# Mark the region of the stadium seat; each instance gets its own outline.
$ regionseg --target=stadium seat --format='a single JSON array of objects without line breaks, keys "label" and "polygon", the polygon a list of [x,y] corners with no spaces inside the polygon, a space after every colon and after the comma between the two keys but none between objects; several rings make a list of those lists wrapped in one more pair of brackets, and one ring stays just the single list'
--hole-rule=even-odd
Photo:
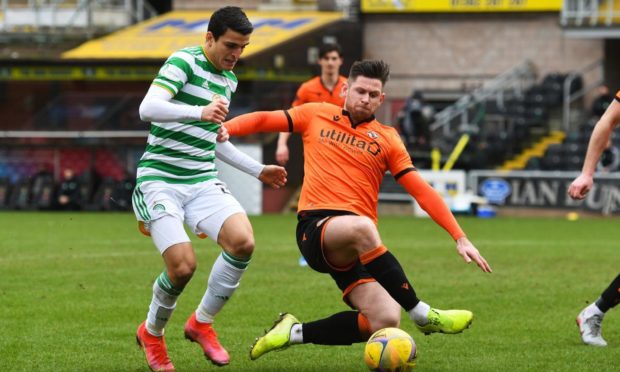
[{"label": "stadium seat", "polygon": [[104,179],[99,186],[96,191],[92,199],[92,208],[95,210],[108,211],[116,209],[114,205],[115,203],[113,197],[116,187],[116,181],[111,178],[104,178]]},{"label": "stadium seat", "polygon": [[51,179],[41,181],[41,182],[35,189],[34,184],[31,190],[31,206],[37,209],[43,210],[52,209],[54,202],[54,190],[55,188],[53,179],[49,178]]},{"label": "stadium seat", "polygon": [[82,208],[88,210],[93,210],[97,208],[93,204],[93,200],[94,194],[98,185],[100,181],[99,176],[94,172],[90,171],[86,171],[81,174],[78,177],[79,184],[80,188],[80,197]]},{"label": "stadium seat", "polygon": [[117,181],[113,196],[115,203],[114,202],[115,209],[124,210],[131,210],[132,206],[132,194],[136,184],[135,177],[127,177],[121,181]]},{"label": "stadium seat", "polygon": [[30,194],[30,182],[26,179],[22,179],[17,182],[11,189],[8,204],[10,209],[26,210],[30,208],[30,202],[29,198]]},{"label": "stadium seat", "polygon": [[586,153],[587,145],[581,142],[565,141],[562,146],[563,146],[563,150],[564,154],[568,156],[572,156],[576,155],[578,156],[582,156]]},{"label": "stadium seat", "polygon": [[7,209],[8,207],[8,202],[11,189],[11,185],[9,180],[10,179],[2,177],[4,178],[0,178],[0,209]]},{"label": "stadium seat", "polygon": [[583,165],[584,157],[583,155],[573,154],[569,156],[566,156],[563,162],[563,166],[562,169],[568,171],[577,171],[581,170]]},{"label": "stadium seat", "polygon": [[524,168],[526,170],[541,170],[542,168],[542,159],[539,157],[532,157],[528,159]]}]

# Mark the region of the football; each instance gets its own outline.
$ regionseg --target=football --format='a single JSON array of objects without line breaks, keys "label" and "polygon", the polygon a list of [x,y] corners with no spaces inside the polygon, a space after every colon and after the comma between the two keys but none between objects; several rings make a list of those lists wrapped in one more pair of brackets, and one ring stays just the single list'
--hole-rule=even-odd
[{"label": "football", "polygon": [[410,371],[415,365],[415,359],[417,355],[416,345],[412,337],[406,332],[397,328],[384,328],[374,333],[367,342],[364,352],[364,360],[368,367],[373,371]]}]

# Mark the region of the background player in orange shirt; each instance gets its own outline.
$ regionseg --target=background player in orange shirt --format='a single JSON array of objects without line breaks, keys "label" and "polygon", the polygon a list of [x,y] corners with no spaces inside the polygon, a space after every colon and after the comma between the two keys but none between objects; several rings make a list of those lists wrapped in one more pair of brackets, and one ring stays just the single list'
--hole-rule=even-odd
[{"label": "background player in orange shirt", "polygon": [[[590,139],[581,174],[573,181],[568,190],[568,194],[574,199],[584,199],[593,186],[593,177],[600,157],[611,138],[613,131],[620,123],[620,90],[595,126]],[[607,342],[602,338],[601,329],[604,314],[620,302],[620,273],[603,292],[597,301],[584,308],[577,317],[577,321],[583,342],[589,345],[598,346],[606,346]]]},{"label": "background player in orange shirt", "polygon": [[[297,91],[295,99],[291,106],[294,107],[311,102],[328,102],[340,107],[344,106],[344,98],[343,87],[346,81],[346,77],[340,75],[340,68],[343,63],[342,50],[339,44],[335,43],[325,43],[320,47],[318,63],[321,71],[319,75],[303,83]],[[289,131],[279,133],[275,155],[277,163],[283,166],[289,161],[290,153],[288,146],[288,141],[291,135]],[[308,266],[305,259],[302,255],[299,260],[299,266]]]},{"label": "background player in orange shirt", "polygon": [[467,263],[474,261],[484,272],[491,273],[491,268],[475,246],[469,241],[441,197],[417,172],[396,130],[380,123],[374,117],[374,113],[384,100],[383,87],[389,76],[389,67],[384,61],[363,61],[353,63],[345,89],[346,97],[344,108],[326,103],[310,103],[284,111],[257,112],[240,116],[226,123],[221,135],[243,135],[263,131],[293,131],[301,133],[304,144],[305,174],[298,210],[297,242],[310,267],[319,272],[330,274],[343,293],[343,298],[354,310],[340,312],[329,317],[301,324],[292,314],[282,314],[273,327],[252,346],[250,357],[255,359],[270,351],[301,343],[310,343],[328,345],[344,345],[366,341],[373,332],[383,327],[399,327],[402,307],[408,312],[410,318],[423,333],[458,333],[470,326],[474,315],[468,310],[438,310],[419,300],[412,285],[398,261],[383,244],[377,228],[378,191],[385,172],[389,170],[403,187],[414,197],[431,218],[448,232],[456,242],[456,249]]},{"label": "background player in orange shirt", "polygon": [[[303,83],[297,91],[295,99],[291,106],[294,107],[311,102],[328,102],[341,107],[344,105],[344,100],[343,87],[346,81],[346,77],[340,75],[340,68],[343,63],[342,50],[339,44],[333,43],[327,43],[320,46],[318,63],[321,71],[319,75]],[[284,132],[279,134],[275,156],[278,164],[285,166],[289,159],[289,155],[288,140],[292,134],[288,132]]]}]

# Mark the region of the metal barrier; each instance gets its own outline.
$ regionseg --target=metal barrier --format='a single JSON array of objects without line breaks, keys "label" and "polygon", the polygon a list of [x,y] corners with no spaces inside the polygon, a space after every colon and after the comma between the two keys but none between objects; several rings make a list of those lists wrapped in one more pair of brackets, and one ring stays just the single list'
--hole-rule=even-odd
[{"label": "metal barrier", "polygon": [[445,136],[453,132],[452,123],[453,119],[458,119],[458,126],[459,131],[467,131],[476,128],[471,128],[471,123],[469,110],[473,108],[477,105],[491,99],[495,99],[499,107],[503,107],[504,103],[506,99],[514,96],[521,97],[526,89],[535,83],[536,76],[533,64],[528,60],[524,60],[520,64],[505,72],[486,82],[480,87],[458,99],[455,103],[447,107],[435,115],[435,120],[430,127],[431,133],[442,129]]},{"label": "metal barrier", "polygon": [[75,32],[82,31],[88,34],[93,34],[96,29],[115,30],[157,15],[155,10],[147,0],[40,0],[34,1],[0,0],[0,11],[2,15],[0,19],[0,32],[17,32],[22,31],[30,34],[35,33],[45,34],[57,32],[64,33],[71,29]]},{"label": "metal barrier", "polygon": [[[567,132],[571,130],[571,104],[578,99],[600,86],[604,81],[604,68],[602,60],[598,60],[586,66],[579,71],[570,73],[563,82],[563,104],[562,129]],[[591,79],[583,79],[584,85],[578,90],[574,92],[571,92],[571,87],[574,81],[578,78],[584,78],[586,74],[596,73],[598,77]],[[586,80],[592,81],[592,83],[585,85]]]}]

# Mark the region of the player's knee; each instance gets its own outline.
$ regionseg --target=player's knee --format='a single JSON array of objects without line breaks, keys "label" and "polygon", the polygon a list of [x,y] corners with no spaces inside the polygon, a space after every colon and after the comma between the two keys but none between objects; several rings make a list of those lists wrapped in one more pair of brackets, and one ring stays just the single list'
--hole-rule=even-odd
[{"label": "player's knee", "polygon": [[255,247],[255,243],[254,238],[251,234],[240,234],[231,239],[223,246],[226,251],[232,255],[236,257],[250,257],[253,253]]},{"label": "player's knee", "polygon": [[380,242],[377,230],[372,220],[366,217],[355,218],[350,227],[352,229],[350,230],[353,237],[356,241],[356,245],[362,247],[366,247],[370,249],[375,248]]},{"label": "player's knee", "polygon": [[195,261],[191,262],[192,261],[187,261],[177,264],[172,268],[171,273],[171,279],[176,286],[183,287],[189,282],[193,275],[196,270],[196,266],[197,266]]}]

